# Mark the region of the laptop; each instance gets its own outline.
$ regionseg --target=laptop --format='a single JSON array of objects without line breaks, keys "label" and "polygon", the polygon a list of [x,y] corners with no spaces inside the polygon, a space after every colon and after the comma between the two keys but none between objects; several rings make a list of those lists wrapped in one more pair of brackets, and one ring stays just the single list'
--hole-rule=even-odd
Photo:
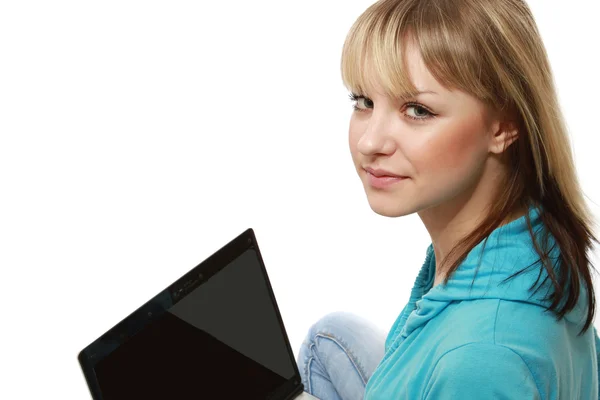
[{"label": "laptop", "polygon": [[304,391],[295,359],[264,264],[253,229],[249,228],[137,309],[82,350],[77,357],[93,400],[172,399],[266,399],[270,400],[317,399]]}]

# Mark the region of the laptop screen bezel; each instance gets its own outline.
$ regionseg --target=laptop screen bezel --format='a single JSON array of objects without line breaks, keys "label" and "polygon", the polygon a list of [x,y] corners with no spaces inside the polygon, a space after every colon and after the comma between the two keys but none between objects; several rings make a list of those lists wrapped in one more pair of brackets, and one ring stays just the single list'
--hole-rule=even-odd
[{"label": "laptop screen bezel", "polygon": [[[255,250],[272,305],[276,315],[280,330],[283,335],[289,359],[294,369],[294,375],[272,394],[293,395],[300,393],[303,389],[298,368],[280,312],[253,229],[249,228],[243,232],[145,303],[83,349],[78,355],[78,360],[92,396],[93,400],[99,400],[103,399],[95,371],[96,365],[151,322],[158,318],[171,307],[183,299],[190,293],[249,249]],[[106,342],[111,342],[110,347]]]}]

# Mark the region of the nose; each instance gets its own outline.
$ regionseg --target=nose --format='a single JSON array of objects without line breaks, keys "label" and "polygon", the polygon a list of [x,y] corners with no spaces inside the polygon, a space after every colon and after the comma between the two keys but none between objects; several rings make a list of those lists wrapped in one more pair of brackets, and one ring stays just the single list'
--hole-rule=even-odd
[{"label": "nose", "polygon": [[391,127],[389,121],[389,119],[384,116],[376,116],[374,110],[364,131],[357,144],[357,150],[365,156],[369,156],[377,154],[382,154],[389,155],[394,153],[396,149],[396,145],[391,134]]}]

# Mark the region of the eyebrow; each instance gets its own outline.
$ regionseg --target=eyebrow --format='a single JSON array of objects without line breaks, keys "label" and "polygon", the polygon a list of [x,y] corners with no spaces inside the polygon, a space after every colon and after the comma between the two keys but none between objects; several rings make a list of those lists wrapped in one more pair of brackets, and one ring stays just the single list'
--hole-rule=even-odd
[{"label": "eyebrow", "polygon": [[420,91],[416,93],[416,95],[423,94],[431,93],[432,94],[437,94],[436,92],[432,91]]},{"label": "eyebrow", "polygon": [[397,97],[398,100],[401,100],[410,98],[415,97],[422,94],[432,94],[436,95],[439,94],[433,91],[426,90],[424,91],[417,91],[414,96],[410,96],[406,95],[398,96]]},{"label": "eyebrow", "polygon": [[[425,90],[427,91],[418,91],[415,93],[415,97],[421,94],[432,94],[436,95],[439,94],[433,91]],[[402,99],[407,98],[414,97],[414,96],[410,96],[406,95],[408,96],[397,96],[397,99]],[[365,95],[355,94],[356,93],[352,92],[353,95],[357,97],[365,97],[369,98]]]}]

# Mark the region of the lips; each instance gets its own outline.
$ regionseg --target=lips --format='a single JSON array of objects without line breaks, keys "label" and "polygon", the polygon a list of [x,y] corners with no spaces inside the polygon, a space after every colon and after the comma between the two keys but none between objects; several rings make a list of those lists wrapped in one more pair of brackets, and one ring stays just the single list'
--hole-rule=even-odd
[{"label": "lips", "polygon": [[396,178],[406,178],[406,176],[396,174],[386,170],[378,168],[367,167],[363,169],[370,174],[376,177],[381,178],[385,177]]},{"label": "lips", "polygon": [[378,169],[368,167],[364,169],[367,174],[367,181],[370,187],[383,190],[392,188],[404,181],[409,178],[408,177],[378,168]]}]

